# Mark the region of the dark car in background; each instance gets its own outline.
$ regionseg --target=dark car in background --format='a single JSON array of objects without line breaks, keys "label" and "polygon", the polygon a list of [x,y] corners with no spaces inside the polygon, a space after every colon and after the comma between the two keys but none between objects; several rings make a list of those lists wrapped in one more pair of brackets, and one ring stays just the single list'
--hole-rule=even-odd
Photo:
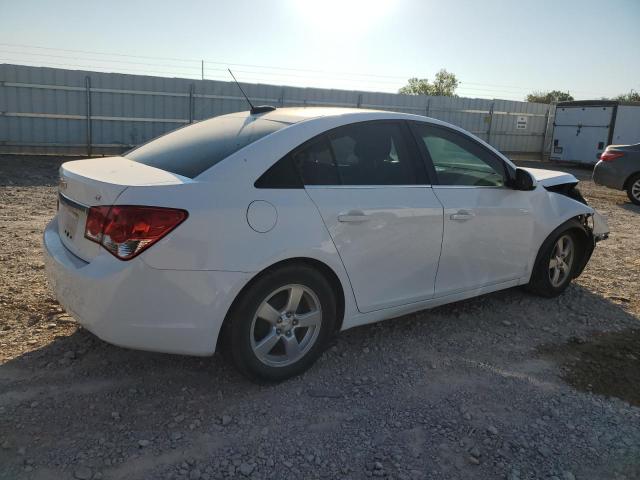
[{"label": "dark car in background", "polygon": [[640,143],[632,145],[612,145],[608,146],[601,156],[593,171],[593,181],[597,184],[620,190],[626,190],[629,198],[635,205],[640,205]]}]

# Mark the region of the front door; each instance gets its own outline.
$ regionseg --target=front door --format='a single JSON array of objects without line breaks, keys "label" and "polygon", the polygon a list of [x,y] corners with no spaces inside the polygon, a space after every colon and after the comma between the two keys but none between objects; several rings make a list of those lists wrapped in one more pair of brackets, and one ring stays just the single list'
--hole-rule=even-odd
[{"label": "front door", "polygon": [[426,173],[408,128],[405,123],[383,121],[358,123],[338,128],[319,138],[294,153],[294,161],[302,174],[307,192],[319,210],[349,276],[359,311],[364,312],[416,302],[433,297],[443,231],[442,206],[426,180]]},{"label": "front door", "polygon": [[414,130],[419,140],[424,144],[439,184],[433,186],[433,191],[444,207],[444,231],[442,252],[435,287],[435,296],[443,296],[519,279],[526,273],[533,228],[530,200],[531,192],[516,191],[505,186],[507,176],[503,160],[469,136],[454,130],[420,122],[414,124]]}]

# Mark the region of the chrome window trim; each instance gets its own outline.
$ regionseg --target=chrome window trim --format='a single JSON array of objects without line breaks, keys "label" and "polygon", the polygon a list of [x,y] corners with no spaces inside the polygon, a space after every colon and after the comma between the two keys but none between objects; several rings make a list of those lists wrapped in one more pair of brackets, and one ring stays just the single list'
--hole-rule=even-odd
[{"label": "chrome window trim", "polygon": [[393,188],[430,188],[434,186],[430,184],[417,184],[405,185],[399,184],[401,185],[305,185],[304,188],[307,189],[370,189]]},{"label": "chrome window trim", "polygon": [[500,190],[509,189],[508,187],[504,186],[484,186],[462,185],[434,185],[434,188],[460,189],[498,189]]}]

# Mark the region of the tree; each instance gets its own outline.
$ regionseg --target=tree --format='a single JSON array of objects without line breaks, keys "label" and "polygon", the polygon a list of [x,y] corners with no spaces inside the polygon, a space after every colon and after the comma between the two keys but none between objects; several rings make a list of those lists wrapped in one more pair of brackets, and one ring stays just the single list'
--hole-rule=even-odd
[{"label": "tree", "polygon": [[619,95],[614,99],[616,100],[626,102],[640,102],[640,93],[633,90],[633,89],[629,92],[624,94]]},{"label": "tree", "polygon": [[460,83],[455,74],[449,72],[445,69],[442,69],[436,73],[434,81],[431,84],[427,78],[420,79],[415,77],[409,79],[407,85],[399,89],[398,93],[409,95],[421,95],[444,96],[456,96],[455,91]]},{"label": "tree", "polygon": [[527,102],[540,103],[544,103],[549,104],[554,102],[567,101],[573,101],[574,97],[568,92],[564,92],[556,90],[551,91],[535,91],[528,95],[527,94],[526,100]]}]

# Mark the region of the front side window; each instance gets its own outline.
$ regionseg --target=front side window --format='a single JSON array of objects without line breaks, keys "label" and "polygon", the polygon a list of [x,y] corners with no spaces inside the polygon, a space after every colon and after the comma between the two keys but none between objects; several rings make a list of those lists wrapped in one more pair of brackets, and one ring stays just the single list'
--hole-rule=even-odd
[{"label": "front side window", "polygon": [[424,124],[414,124],[417,134],[423,142],[431,158],[440,185],[465,186],[479,186],[502,187],[506,182],[506,173],[504,163],[492,153],[462,134],[447,129]]}]

